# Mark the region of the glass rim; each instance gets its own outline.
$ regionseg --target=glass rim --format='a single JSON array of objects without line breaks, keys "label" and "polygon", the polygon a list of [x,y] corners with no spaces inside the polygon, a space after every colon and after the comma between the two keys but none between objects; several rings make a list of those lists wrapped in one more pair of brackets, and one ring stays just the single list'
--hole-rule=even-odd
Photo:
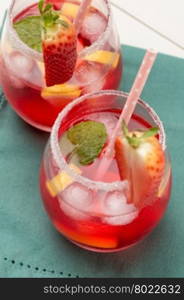
[{"label": "glass rim", "polygon": [[[55,161],[60,170],[65,171],[74,181],[86,186],[91,189],[98,189],[109,192],[114,191],[121,191],[126,189],[128,184],[128,180],[120,181],[115,181],[111,183],[107,183],[102,181],[95,181],[81,175],[72,170],[69,166],[62,154],[61,151],[58,139],[58,134],[60,127],[60,125],[63,119],[73,107],[89,98],[94,97],[103,96],[107,95],[108,96],[112,95],[113,96],[118,96],[124,98],[128,96],[128,93],[122,91],[108,90],[103,90],[105,91],[100,91],[83,95],[70,103],[60,112],[52,128],[50,138],[50,145],[52,154]],[[162,122],[157,114],[151,106],[141,99],[139,97],[138,104],[140,105],[145,109],[159,128],[159,141],[164,151],[166,150],[166,137],[164,127]]]},{"label": "glass rim", "polygon": [[[14,5],[17,0],[12,0],[12,1],[7,11],[7,20],[9,27],[9,31],[8,31],[10,39],[14,42],[14,47],[16,44],[18,48],[23,49],[26,54],[42,62],[43,62],[43,57],[42,53],[37,52],[39,51],[34,50],[25,44],[19,37],[16,31],[13,27],[13,21],[12,12]],[[106,41],[109,35],[111,29],[112,21],[112,11],[111,9],[109,0],[104,0],[107,6],[108,11],[107,20],[107,24],[105,29],[96,41],[90,45],[91,46],[86,47],[79,52],[78,57],[82,59],[85,56],[98,49],[99,45],[103,45]]]}]

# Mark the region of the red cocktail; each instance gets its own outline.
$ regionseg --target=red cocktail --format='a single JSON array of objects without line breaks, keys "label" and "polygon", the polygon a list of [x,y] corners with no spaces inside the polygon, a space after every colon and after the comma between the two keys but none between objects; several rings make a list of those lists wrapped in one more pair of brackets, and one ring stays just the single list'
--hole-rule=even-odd
[{"label": "red cocktail", "polygon": [[[3,34],[1,44],[1,82],[5,95],[15,111],[28,123],[38,128],[48,131],[50,130],[59,112],[69,103],[76,98],[84,94],[95,91],[106,89],[117,89],[120,82],[122,70],[122,64],[119,41],[117,32],[113,26],[111,11],[107,0],[92,1],[91,6],[85,18],[79,34],[77,36],[77,58],[73,75],[70,79],[60,84],[53,84],[48,86],[45,81],[45,66],[43,60],[41,40],[40,17],[40,13],[38,7],[38,1],[32,0],[26,1],[14,0],[8,12],[6,25]],[[80,4],[80,0],[57,0],[55,1],[45,1],[53,4],[54,11],[58,12],[62,17],[67,19],[72,24],[76,17]],[[63,69],[60,73],[63,74]]]},{"label": "red cocktail", "polygon": [[[47,146],[43,159],[40,176],[40,185],[41,193],[45,207],[50,218],[56,229],[68,239],[82,247],[90,250],[102,252],[112,252],[127,248],[144,238],[158,224],[166,209],[170,195],[171,185],[171,168],[166,149],[164,129],[159,118],[149,105],[140,99],[129,124],[126,143],[120,130],[116,140],[114,157],[108,171],[100,181],[96,181],[99,164],[104,154],[104,149],[109,141],[127,97],[124,92],[105,91],[90,95],[88,99],[81,97],[64,109],[56,121],[51,134],[51,139]],[[159,130],[156,135],[152,136],[154,130],[149,128],[156,126]]]}]

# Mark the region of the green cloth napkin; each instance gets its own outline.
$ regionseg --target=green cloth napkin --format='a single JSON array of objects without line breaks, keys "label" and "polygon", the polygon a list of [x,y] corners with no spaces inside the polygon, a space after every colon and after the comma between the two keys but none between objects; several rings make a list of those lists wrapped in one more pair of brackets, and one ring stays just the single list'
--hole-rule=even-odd
[{"label": "green cloth napkin", "polygon": [[[22,121],[12,110],[7,103],[0,111],[0,277],[137,277],[184,277],[184,257],[183,253],[184,245],[184,184],[184,157],[183,153],[184,145],[184,60],[178,58],[160,54],[157,59],[141,98],[149,102],[158,113],[165,124],[167,135],[167,143],[171,154],[173,171],[173,187],[171,200],[166,214],[162,221],[152,234],[139,244],[130,249],[123,252],[111,254],[97,254],[78,248],[59,235],[51,224],[43,208],[38,187],[38,177],[40,161],[49,135],[31,127]],[[123,46],[124,68],[121,89],[129,91],[145,51],[140,49],[127,46]]]}]

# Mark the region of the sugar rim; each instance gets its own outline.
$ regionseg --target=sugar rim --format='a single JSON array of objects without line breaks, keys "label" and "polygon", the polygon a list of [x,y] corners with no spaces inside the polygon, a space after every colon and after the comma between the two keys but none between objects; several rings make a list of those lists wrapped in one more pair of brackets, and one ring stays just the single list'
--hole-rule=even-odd
[{"label": "sugar rim", "polygon": [[[9,27],[9,32],[8,30],[10,40],[13,42],[14,46],[16,45],[16,48],[25,50],[24,51],[24,53],[42,62],[43,60],[43,55],[34,50],[29,47],[23,42],[20,39],[16,31],[13,27],[13,19],[12,12],[16,0],[13,0],[7,12],[7,20]],[[94,43],[90,46],[85,48],[79,52],[79,56],[81,59],[85,56],[88,55],[99,48],[99,46],[103,46],[106,41],[108,38],[111,29],[112,21],[112,12],[110,6],[109,0],[104,0],[106,4],[108,10],[107,21],[107,25],[105,30]]]},{"label": "sugar rim", "polygon": [[[129,94],[121,91],[109,90],[103,90],[105,91],[96,92],[84,95],[69,104],[61,111],[56,120],[52,128],[50,139],[51,151],[54,159],[60,169],[64,171],[70,176],[77,182],[86,186],[91,189],[98,189],[109,192],[112,191],[120,191],[126,189],[128,182],[126,181],[116,181],[111,183],[107,183],[99,181],[94,181],[76,173],[70,168],[66,162],[64,157],[62,155],[58,139],[58,134],[60,127],[61,121],[76,104],[78,104],[91,97],[96,97],[104,95],[121,96],[119,97],[125,98]],[[156,113],[147,103],[140,99],[139,98],[138,103],[146,110],[160,130],[159,135],[159,141],[162,147],[165,152],[166,146],[166,137],[164,128],[163,124],[160,119]]]}]

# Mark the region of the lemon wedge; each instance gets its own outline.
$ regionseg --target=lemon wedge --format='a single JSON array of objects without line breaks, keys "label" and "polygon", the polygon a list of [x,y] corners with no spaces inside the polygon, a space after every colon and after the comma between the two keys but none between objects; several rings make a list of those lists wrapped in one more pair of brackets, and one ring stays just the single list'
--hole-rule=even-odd
[{"label": "lemon wedge", "polygon": [[98,50],[84,57],[84,61],[85,60],[96,62],[103,64],[107,64],[112,65],[113,68],[116,68],[119,62],[120,56],[120,54],[116,52],[114,52],[103,50]]},{"label": "lemon wedge", "polygon": [[60,232],[66,236],[66,237],[71,239],[75,242],[81,243],[81,244],[93,247],[108,249],[113,249],[117,247],[118,245],[118,241],[116,237],[110,236],[105,236],[107,237],[101,236],[91,235],[90,232],[85,234],[77,230],[79,229],[77,227],[76,231],[66,228],[66,226],[55,221],[54,223],[59,232]]},{"label": "lemon wedge", "polygon": [[61,13],[66,16],[75,19],[79,9],[79,5],[70,3],[67,3],[65,2],[62,7],[61,9]]},{"label": "lemon wedge", "polygon": [[64,98],[76,98],[80,96],[81,95],[81,91],[79,87],[77,85],[65,84],[58,84],[60,85],[55,85],[50,87],[46,87],[42,89],[41,95],[44,99],[49,100],[59,99]]},{"label": "lemon wedge", "polygon": [[[73,180],[66,172],[62,171],[61,172],[50,180],[49,179],[46,183],[46,186],[51,196],[54,197],[59,193],[62,191],[67,187],[73,182]],[[81,174],[81,170],[76,166],[73,164],[69,164],[69,167],[74,171],[79,174]]]}]

